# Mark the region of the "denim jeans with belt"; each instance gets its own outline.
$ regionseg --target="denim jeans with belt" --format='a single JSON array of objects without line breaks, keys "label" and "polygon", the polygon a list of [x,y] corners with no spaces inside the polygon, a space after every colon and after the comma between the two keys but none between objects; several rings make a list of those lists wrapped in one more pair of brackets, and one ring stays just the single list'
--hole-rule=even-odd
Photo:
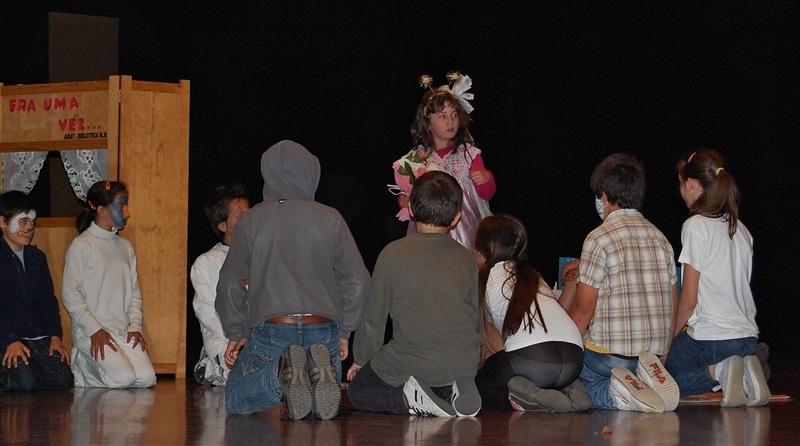
[{"label": "denim jeans with belt", "polygon": [[239,414],[248,414],[282,405],[282,387],[278,374],[279,361],[282,354],[290,345],[300,345],[307,351],[312,344],[323,344],[328,348],[336,380],[341,382],[341,363],[339,357],[339,343],[338,324],[334,321],[306,324],[278,324],[263,322],[255,326],[248,341],[240,353],[231,371],[226,385],[225,400],[227,412]]},{"label": "denim jeans with belt", "polygon": [[610,354],[603,354],[585,348],[584,355],[584,366],[580,376],[585,385],[588,395],[592,402],[592,408],[601,409],[618,409],[609,390],[611,371],[612,368],[620,367],[635,372],[638,362],[638,358],[626,359]]},{"label": "denim jeans with belt", "polygon": [[746,356],[754,353],[757,342],[757,337],[749,337],[725,340],[696,340],[691,338],[685,330],[674,338],[665,366],[666,370],[673,376],[679,387],[681,397],[698,394],[712,390],[719,382],[709,374],[709,366],[720,362],[731,356]]}]

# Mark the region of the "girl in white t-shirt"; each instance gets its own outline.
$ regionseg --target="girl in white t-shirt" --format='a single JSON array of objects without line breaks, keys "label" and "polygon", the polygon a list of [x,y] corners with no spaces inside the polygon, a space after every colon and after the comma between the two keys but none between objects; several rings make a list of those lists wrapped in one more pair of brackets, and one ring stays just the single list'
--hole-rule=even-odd
[{"label": "girl in white t-shirt", "polygon": [[505,348],[487,358],[476,379],[485,407],[499,409],[510,407],[522,411],[546,411],[561,412],[586,410],[592,405],[579,378],[583,365],[583,345],[578,328],[556,299],[553,293],[527,258],[527,235],[524,225],[517,218],[505,215],[485,217],[478,227],[475,242],[475,253],[479,267],[479,284],[488,330],[498,330]]},{"label": "girl in white t-shirt", "polygon": [[756,309],[749,283],[752,269],[753,239],[746,227],[739,219],[739,191],[722,155],[711,149],[701,149],[677,164],[681,196],[689,209],[689,218],[684,222],[681,235],[683,247],[679,257],[683,271],[683,284],[679,302],[675,337],[669,352],[666,368],[679,385],[681,396],[707,392],[719,385],[723,391],[722,407],[761,406],[769,401],[770,395],[759,360],[753,355],[758,339],[758,328],[755,322]]}]

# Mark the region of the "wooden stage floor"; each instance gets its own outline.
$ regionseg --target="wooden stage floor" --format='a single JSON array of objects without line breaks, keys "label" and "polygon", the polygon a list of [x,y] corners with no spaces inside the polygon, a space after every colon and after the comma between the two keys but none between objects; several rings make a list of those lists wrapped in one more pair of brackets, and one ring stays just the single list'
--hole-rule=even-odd
[{"label": "wooden stage floor", "polygon": [[585,413],[547,414],[483,411],[476,418],[448,419],[398,416],[357,412],[345,400],[338,416],[330,421],[310,420],[293,421],[281,418],[279,410],[248,416],[226,415],[223,403],[224,389],[198,386],[194,381],[161,376],[155,389],[134,390],[74,389],[66,392],[0,393],[0,445],[101,445],[259,444],[338,445],[535,445],[800,445],[800,381],[796,372],[799,361],[781,362],[770,359],[772,375],[768,381],[772,392],[791,395],[791,401],[771,403],[761,408],[721,408],[717,406],[681,404],[675,412],[660,414],[591,410]]}]

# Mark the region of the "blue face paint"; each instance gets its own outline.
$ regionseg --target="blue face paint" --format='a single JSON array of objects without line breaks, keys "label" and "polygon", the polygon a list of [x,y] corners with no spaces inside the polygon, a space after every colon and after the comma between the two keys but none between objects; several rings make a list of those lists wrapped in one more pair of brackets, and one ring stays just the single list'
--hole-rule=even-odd
[{"label": "blue face paint", "polygon": [[122,230],[126,225],[129,215],[127,208],[128,204],[128,195],[118,195],[110,205],[110,217],[112,222],[117,229]]}]

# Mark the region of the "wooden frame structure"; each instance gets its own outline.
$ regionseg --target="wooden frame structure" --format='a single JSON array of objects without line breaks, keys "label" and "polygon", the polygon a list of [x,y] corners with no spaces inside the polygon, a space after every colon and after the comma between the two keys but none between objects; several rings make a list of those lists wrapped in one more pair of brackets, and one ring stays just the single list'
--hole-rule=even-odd
[{"label": "wooden frame structure", "polygon": [[[104,149],[108,151],[108,179],[125,182],[131,196],[131,218],[122,235],[134,244],[138,260],[138,275],[144,301],[144,332],[156,372],[185,378],[186,324],[189,120],[189,81],[183,80],[176,84],[136,81],[129,76],[111,76],[108,80],[98,81],[9,86],[0,85],[0,152],[14,152]],[[34,243],[47,254],[56,294],[60,300],[65,251],[77,234],[74,217],[38,219]],[[70,321],[62,304],[61,315],[65,346],[71,350]]]}]

